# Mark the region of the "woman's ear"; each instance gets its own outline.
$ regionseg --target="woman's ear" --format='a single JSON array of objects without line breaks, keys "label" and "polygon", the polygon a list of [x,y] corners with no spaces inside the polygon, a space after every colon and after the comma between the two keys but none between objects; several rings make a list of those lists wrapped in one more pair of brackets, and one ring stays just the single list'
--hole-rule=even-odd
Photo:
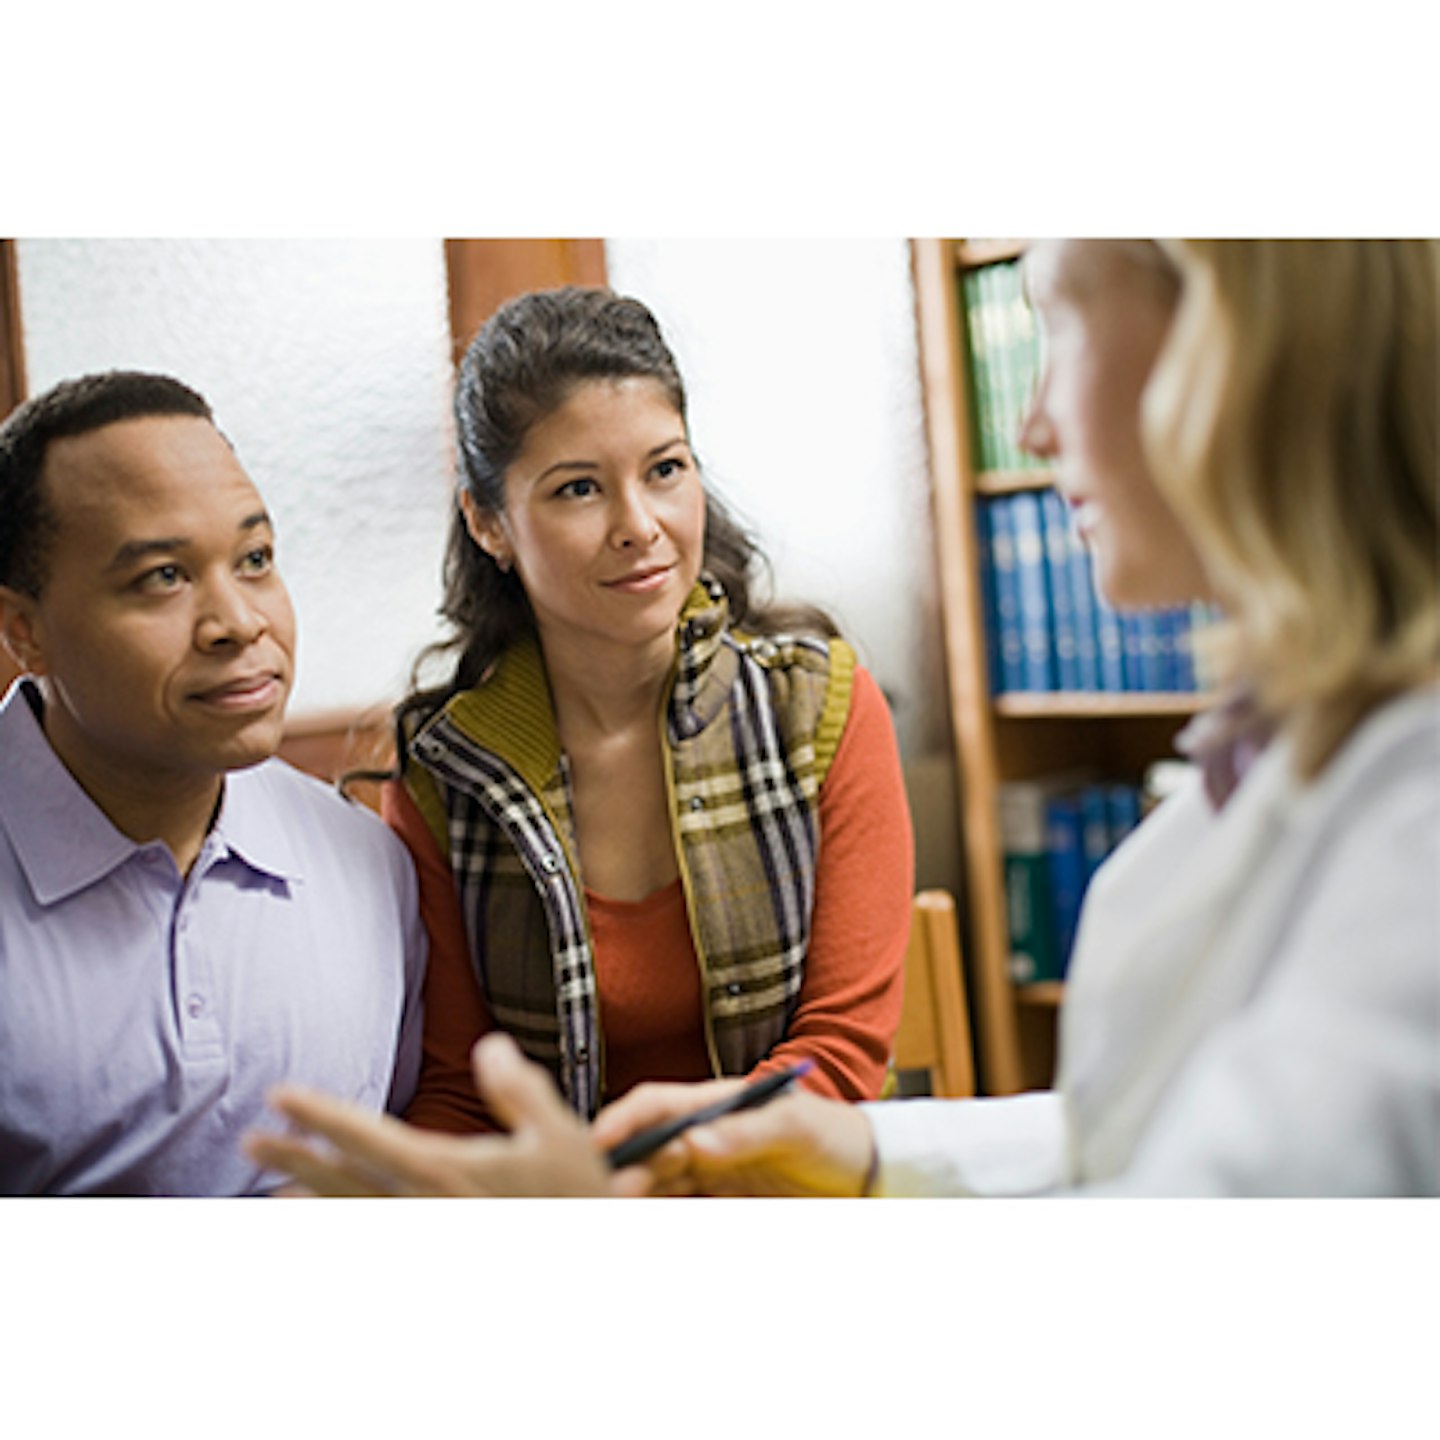
[{"label": "woman's ear", "polygon": [[498,513],[482,511],[468,490],[462,489],[460,493],[460,503],[468,533],[475,542],[494,562],[503,573],[510,570],[513,558],[501,517]]}]

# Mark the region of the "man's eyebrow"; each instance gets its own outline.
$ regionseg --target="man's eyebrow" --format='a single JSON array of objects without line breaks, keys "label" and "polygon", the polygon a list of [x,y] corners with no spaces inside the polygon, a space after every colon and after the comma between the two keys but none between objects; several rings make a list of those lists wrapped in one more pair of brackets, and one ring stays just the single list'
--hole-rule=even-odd
[{"label": "man's eyebrow", "polygon": [[140,561],[153,555],[178,552],[188,547],[190,542],[185,537],[158,537],[151,539],[139,539],[126,542],[117,549],[107,568],[111,571],[123,570]]},{"label": "man's eyebrow", "polygon": [[[170,536],[134,540],[126,542],[117,549],[107,568],[111,571],[123,570],[140,561],[155,555],[180,552],[189,547],[192,543],[188,537]],[[263,510],[247,516],[238,523],[237,530],[243,535],[262,526],[273,529],[273,522],[268,512]]]}]

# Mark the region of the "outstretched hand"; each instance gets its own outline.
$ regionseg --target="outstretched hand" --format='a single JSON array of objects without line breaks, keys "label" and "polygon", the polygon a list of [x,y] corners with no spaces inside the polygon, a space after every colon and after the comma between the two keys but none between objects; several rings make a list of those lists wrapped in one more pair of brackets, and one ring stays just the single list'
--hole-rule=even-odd
[{"label": "outstretched hand", "polygon": [[[779,1196],[858,1196],[864,1193],[875,1153],[870,1123],[858,1107],[798,1091],[758,1109],[737,1113],[686,1132],[650,1159],[650,1193]],[[600,1112],[591,1131],[597,1144],[608,1147],[638,1130],[674,1119],[736,1090],[742,1081],[717,1081],[702,1085],[643,1083]]]},{"label": "outstretched hand", "polygon": [[249,1133],[243,1142],[244,1151],[259,1164],[292,1176],[300,1188],[286,1193],[334,1196],[595,1196],[645,1193],[645,1173],[637,1168],[612,1176],[594,1137],[561,1099],[546,1071],[525,1059],[509,1036],[496,1032],[477,1043],[472,1058],[477,1088],[510,1134],[465,1137],[429,1132],[300,1087],[282,1086],[271,1094],[271,1103],[301,1134]]}]

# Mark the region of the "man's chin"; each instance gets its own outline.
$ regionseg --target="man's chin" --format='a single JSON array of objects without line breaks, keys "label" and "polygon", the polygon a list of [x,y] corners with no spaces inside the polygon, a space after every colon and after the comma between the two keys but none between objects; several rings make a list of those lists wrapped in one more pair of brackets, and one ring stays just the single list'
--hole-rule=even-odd
[{"label": "man's chin", "polygon": [[231,737],[214,747],[215,769],[228,772],[249,769],[277,755],[284,737],[283,714],[253,722]]}]

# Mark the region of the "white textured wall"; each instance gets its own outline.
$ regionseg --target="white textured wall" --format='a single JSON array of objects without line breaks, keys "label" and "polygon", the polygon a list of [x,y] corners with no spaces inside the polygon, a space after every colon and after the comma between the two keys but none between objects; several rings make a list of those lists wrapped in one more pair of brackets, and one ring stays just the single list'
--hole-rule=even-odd
[{"label": "white textured wall", "polygon": [[443,248],[437,240],[52,240],[21,239],[18,251],[27,376],[31,393],[85,371],[118,367],[169,371],[204,393],[278,522],[280,564],[300,617],[299,670],[291,714],[388,701],[400,691],[415,651],[435,635],[440,561],[452,487],[449,343]]},{"label": "white textured wall", "polygon": [[644,301],[659,318],[686,378],[693,440],[710,480],[759,535],[772,560],[777,593],[819,602],[833,614],[892,700],[903,752],[910,757],[948,745],[935,588],[928,478],[907,243],[902,240],[672,240],[608,239],[607,264],[611,285]]},{"label": "white textured wall", "polygon": [[[452,482],[449,361],[443,254],[440,242],[367,240],[26,240],[18,243],[26,358],[32,392],[84,370],[121,366],[170,370],[204,392],[280,523],[281,564],[300,613],[302,654],[293,714],[394,699],[416,651],[437,633],[433,614]],[[893,700],[902,749],[910,759],[948,748],[907,244],[900,240],[622,240],[606,242],[611,282],[655,310],[676,352],[690,391],[692,432],[711,479],[760,535],[773,562],[777,593],[816,601],[831,610]]]}]

